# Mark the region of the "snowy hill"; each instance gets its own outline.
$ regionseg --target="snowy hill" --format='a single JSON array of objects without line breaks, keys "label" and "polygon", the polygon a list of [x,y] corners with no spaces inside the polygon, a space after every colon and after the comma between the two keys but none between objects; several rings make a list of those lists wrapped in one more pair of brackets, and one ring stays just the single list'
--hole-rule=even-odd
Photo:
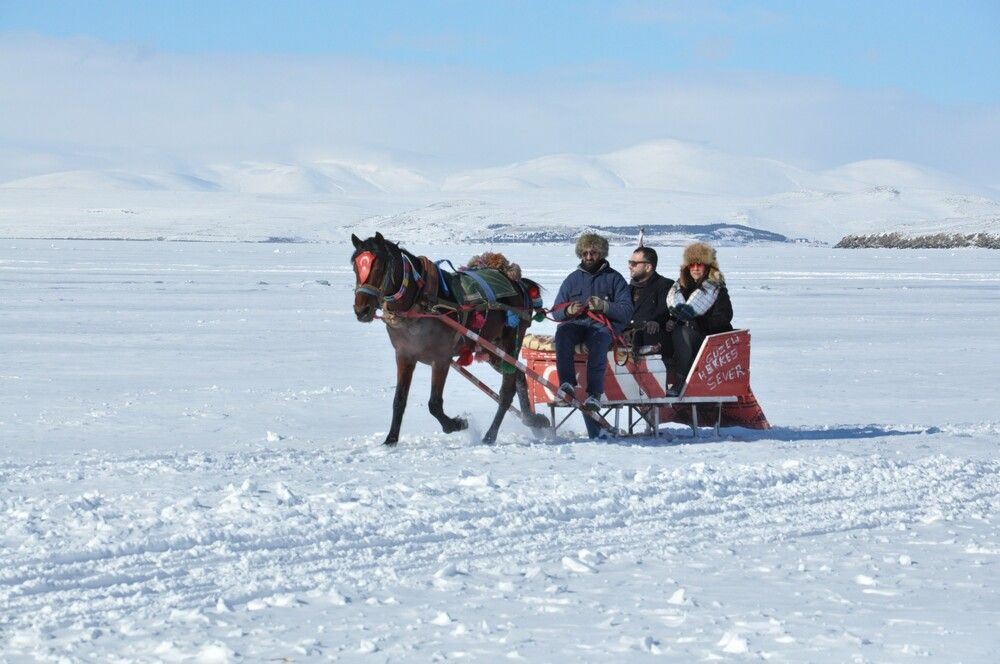
[{"label": "snowy hill", "polygon": [[371,191],[376,190],[362,180],[348,176],[339,182],[308,166],[250,162],[233,165],[214,165],[207,170],[223,189],[234,192],[261,194],[309,194],[326,193],[336,190],[344,191],[347,187],[353,190],[361,189]]},{"label": "snowy hill", "polygon": [[603,160],[632,188],[644,188],[735,196],[765,196],[796,189],[806,174],[793,167],[775,160],[737,156],[679,141],[659,141],[644,144],[604,156]]},{"label": "snowy hill", "polygon": [[740,157],[690,143],[673,140],[662,140],[643,144],[609,154],[590,157],[570,155],[549,156],[503,167],[470,171],[451,176],[444,184],[444,190],[469,191],[538,188],[652,189],[670,191],[742,196],[763,196],[799,188],[799,182],[809,178],[806,173],[775,160]]},{"label": "snowy hill", "polygon": [[62,191],[66,190],[111,191],[213,191],[221,189],[217,183],[188,174],[166,173],[140,174],[121,171],[105,171],[76,170],[56,172],[19,179],[0,184],[0,188],[9,189],[45,190]]},{"label": "snowy hill", "polygon": [[448,191],[509,190],[544,188],[595,188],[602,189],[625,188],[625,182],[597,158],[572,155],[554,155],[540,158],[503,167],[468,171],[452,175],[444,181],[443,190]]},{"label": "snowy hill", "polygon": [[[952,176],[916,164],[887,159],[861,161],[814,173],[773,159],[733,155],[696,144],[663,139],[600,155],[553,155],[508,165],[432,176],[391,156],[364,160],[315,155],[299,162],[245,161],[193,165],[186,171],[77,169],[18,178],[0,184],[0,237],[97,237],[244,240],[291,237],[307,241],[346,242],[351,232],[363,235],[377,228],[403,239],[443,241],[564,241],[584,228],[602,229],[621,242],[633,242],[637,227],[660,227],[658,242],[678,245],[694,237],[727,243],[769,242],[795,239],[833,243],[848,235],[897,232],[905,228],[962,226],[962,233],[991,232],[1000,218],[997,190],[971,186]],[[691,232],[668,230],[678,226],[691,227]]]},{"label": "snowy hill", "polygon": [[334,160],[321,160],[307,164],[289,164],[244,162],[232,165],[213,165],[206,170],[210,178],[218,183],[222,189],[234,192],[270,194],[378,193],[415,191],[429,187],[430,183],[420,175],[405,168],[380,166],[373,164],[359,164]]},{"label": "snowy hill", "polygon": [[343,191],[352,191],[345,184],[355,182],[359,185],[357,191],[367,191],[371,189],[386,192],[409,192],[420,191],[434,188],[432,182],[415,170],[390,164],[383,164],[372,162],[355,162],[331,159],[320,159],[312,163],[314,168],[340,186]]},{"label": "snowy hill", "polygon": [[958,192],[977,190],[956,177],[927,167],[899,160],[883,159],[875,159],[849,163],[839,167],[825,171],[824,175],[835,179],[856,182],[872,186],[882,186],[897,189],[921,189]]}]

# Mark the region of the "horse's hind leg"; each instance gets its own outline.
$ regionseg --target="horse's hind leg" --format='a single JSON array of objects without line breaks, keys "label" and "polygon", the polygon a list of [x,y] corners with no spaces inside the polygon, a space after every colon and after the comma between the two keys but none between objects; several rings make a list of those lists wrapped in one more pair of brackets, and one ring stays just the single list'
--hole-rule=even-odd
[{"label": "horse's hind leg", "polygon": [[384,442],[385,445],[394,446],[398,441],[403,414],[406,407],[408,395],[415,366],[415,362],[397,355],[396,359],[397,365],[397,383],[393,403],[393,412],[390,430]]},{"label": "horse's hind leg", "polygon": [[495,442],[499,428],[506,413],[512,403],[515,391],[516,373],[504,374],[499,395],[499,402],[496,414],[490,427],[483,438],[483,442],[487,444],[492,444]]},{"label": "horse's hind leg", "polygon": [[428,403],[429,411],[440,423],[445,433],[450,433],[466,429],[469,423],[464,419],[459,417],[453,418],[447,416],[443,410],[443,391],[450,366],[450,358],[440,362],[432,363],[432,374],[431,395]]},{"label": "horse's hind leg", "polygon": [[543,414],[534,413],[528,394],[528,387],[525,375],[519,371],[515,376],[515,385],[524,424],[534,430],[549,427],[549,419]]}]

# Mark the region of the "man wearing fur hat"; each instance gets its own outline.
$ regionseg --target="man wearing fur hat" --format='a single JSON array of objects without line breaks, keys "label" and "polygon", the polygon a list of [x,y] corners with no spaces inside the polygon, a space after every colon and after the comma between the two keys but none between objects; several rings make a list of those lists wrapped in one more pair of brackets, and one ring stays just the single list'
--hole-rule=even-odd
[{"label": "man wearing fur hat", "polygon": [[[611,267],[606,259],[609,248],[607,240],[596,233],[583,233],[576,243],[576,254],[581,260],[580,266],[563,281],[553,306],[553,317],[560,322],[555,335],[558,374],[561,385],[557,396],[566,399],[575,394],[577,383],[574,362],[574,346],[584,342],[588,349],[587,378],[587,396],[584,402],[584,409],[598,410],[604,390],[604,378],[608,354],[612,341],[612,335],[606,324],[588,315],[588,312],[605,316],[616,333],[620,334],[632,316],[633,308],[628,285],[623,276]],[[595,435],[589,418],[585,418],[591,436]]]},{"label": "man wearing fur hat", "polygon": [[[667,327],[672,327],[671,336],[675,369],[682,381],[686,378],[705,336],[732,330],[732,306],[721,270],[718,263],[715,249],[705,243],[695,242],[685,248],[679,276],[666,297],[671,319]],[[680,393],[683,385],[674,385],[668,394],[675,395]]]}]

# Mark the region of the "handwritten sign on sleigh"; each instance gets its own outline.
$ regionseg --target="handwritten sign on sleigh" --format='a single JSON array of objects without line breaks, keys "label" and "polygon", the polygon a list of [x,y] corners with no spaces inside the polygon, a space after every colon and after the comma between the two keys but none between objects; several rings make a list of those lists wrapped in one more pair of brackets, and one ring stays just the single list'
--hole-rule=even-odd
[{"label": "handwritten sign on sleigh", "polygon": [[739,330],[707,337],[696,361],[684,396],[739,396],[749,392],[749,383],[750,336],[748,330]]}]

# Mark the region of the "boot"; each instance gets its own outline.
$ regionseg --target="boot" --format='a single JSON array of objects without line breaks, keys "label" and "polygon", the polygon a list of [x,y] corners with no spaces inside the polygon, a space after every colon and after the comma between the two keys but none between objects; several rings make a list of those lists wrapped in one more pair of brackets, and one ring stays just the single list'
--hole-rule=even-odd
[{"label": "boot", "polygon": [[556,400],[566,403],[571,403],[575,397],[576,391],[576,387],[568,382],[563,382],[555,395]]}]

